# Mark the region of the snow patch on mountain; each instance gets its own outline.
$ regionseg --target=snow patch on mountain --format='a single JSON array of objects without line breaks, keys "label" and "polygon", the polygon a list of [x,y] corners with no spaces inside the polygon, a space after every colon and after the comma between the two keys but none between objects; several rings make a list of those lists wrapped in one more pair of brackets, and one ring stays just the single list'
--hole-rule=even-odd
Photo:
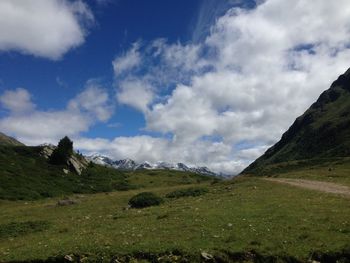
[{"label": "snow patch on mountain", "polygon": [[183,163],[172,163],[164,162],[160,161],[156,163],[151,163],[146,161],[142,163],[138,163],[131,159],[113,160],[108,157],[100,155],[93,155],[85,157],[94,163],[110,167],[117,169],[130,171],[135,170],[146,169],[150,170],[159,169],[164,169],[182,171],[193,172],[199,174],[214,176],[218,175],[210,170],[206,167],[190,167]]}]

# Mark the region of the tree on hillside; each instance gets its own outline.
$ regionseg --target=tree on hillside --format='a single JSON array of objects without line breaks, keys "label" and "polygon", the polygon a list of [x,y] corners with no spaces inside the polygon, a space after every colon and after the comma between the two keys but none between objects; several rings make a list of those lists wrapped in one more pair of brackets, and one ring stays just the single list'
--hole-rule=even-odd
[{"label": "tree on hillside", "polygon": [[60,140],[57,147],[53,152],[50,157],[50,163],[57,165],[65,165],[73,153],[73,142],[66,136]]}]

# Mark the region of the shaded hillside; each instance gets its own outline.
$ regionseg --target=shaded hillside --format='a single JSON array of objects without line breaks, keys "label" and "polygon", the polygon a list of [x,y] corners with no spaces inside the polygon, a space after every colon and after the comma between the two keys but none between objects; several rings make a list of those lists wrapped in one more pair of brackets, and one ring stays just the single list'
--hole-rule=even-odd
[{"label": "shaded hillside", "polygon": [[8,136],[0,132],[0,147],[1,145],[20,146],[24,146],[24,144],[11,137]]},{"label": "shaded hillside", "polygon": [[46,197],[59,196],[75,193],[87,193],[104,192],[122,189],[127,189],[131,187],[126,180],[127,176],[122,172],[95,165],[88,167],[80,176],[70,171],[66,174],[64,171],[65,166],[59,166],[50,164],[45,158],[41,156],[42,147],[10,146],[0,146],[0,199],[6,199],[15,200],[19,199],[28,200],[38,199]]},{"label": "shaded hillside", "polygon": [[24,146],[10,146],[0,145],[0,199],[17,200],[33,200],[48,197],[63,196],[75,193],[87,193],[109,192],[119,190],[125,190],[158,186],[179,185],[190,184],[213,180],[212,177],[198,175],[193,173],[172,171],[151,171],[125,172],[95,164],[90,163],[79,176],[74,170],[68,170],[66,165],[55,165],[51,164],[45,155],[48,152],[43,151],[47,146],[30,147]]},{"label": "shaded hillside", "polygon": [[299,160],[316,160],[350,156],[350,69],[342,75],[332,84],[330,88],[322,93],[318,99],[302,116],[298,117],[292,125],[283,135],[280,141],[270,148],[259,158],[249,166],[241,173],[246,174],[252,173],[256,174],[263,173],[267,166]]}]

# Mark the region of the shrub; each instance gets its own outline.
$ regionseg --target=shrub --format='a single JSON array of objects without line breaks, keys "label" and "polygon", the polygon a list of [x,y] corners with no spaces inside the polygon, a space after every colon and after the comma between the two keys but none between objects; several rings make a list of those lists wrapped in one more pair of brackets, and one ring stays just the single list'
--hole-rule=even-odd
[{"label": "shrub", "polygon": [[163,204],[163,199],[153,193],[149,192],[143,192],[132,197],[129,201],[129,205],[134,208],[142,208],[146,207],[160,205],[162,202]]},{"label": "shrub", "polygon": [[208,192],[208,189],[206,188],[198,188],[193,187],[193,188],[182,189],[180,190],[176,190],[167,194],[166,197],[169,198],[176,198],[194,196],[199,196],[204,194]]}]

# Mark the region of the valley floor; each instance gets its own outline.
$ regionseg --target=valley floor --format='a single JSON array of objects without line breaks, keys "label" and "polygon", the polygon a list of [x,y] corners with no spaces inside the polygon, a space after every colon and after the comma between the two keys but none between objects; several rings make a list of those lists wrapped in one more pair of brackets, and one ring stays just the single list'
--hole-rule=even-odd
[{"label": "valley floor", "polygon": [[[57,198],[34,201],[0,201],[0,262],[14,262],[47,259],[51,257],[73,259],[84,258],[83,262],[121,262],[225,262],[270,260],[305,262],[311,259],[335,261],[337,259],[349,260],[350,252],[350,200],[342,196],[305,189],[251,177],[232,180],[215,184],[201,183],[193,185],[208,188],[209,192],[203,196],[168,199],[160,206],[141,209],[126,209],[128,200],[134,195],[142,190],[70,196],[79,203],[68,206],[56,206]],[[181,186],[161,186],[146,190],[163,196],[176,189],[187,188],[192,185]]]}]

